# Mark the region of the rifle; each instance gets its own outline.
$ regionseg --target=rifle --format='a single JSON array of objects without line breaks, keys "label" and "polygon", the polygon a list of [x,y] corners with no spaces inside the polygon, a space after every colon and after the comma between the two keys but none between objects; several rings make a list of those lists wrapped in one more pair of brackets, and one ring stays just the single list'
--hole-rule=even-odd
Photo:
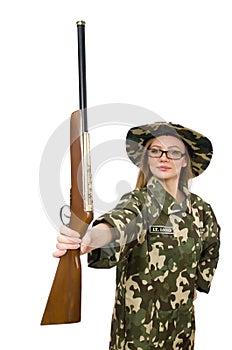
[{"label": "rifle", "polygon": [[[77,21],[78,49],[79,85],[79,98],[80,110],[73,112],[70,119],[70,145],[71,167],[71,182],[70,205],[71,213],[69,225],[70,228],[77,231],[83,237],[93,218],[92,194],[91,183],[90,159],[89,138],[87,116],[86,77],[85,44],[85,21]],[[68,250],[66,254],[60,259],[51,289],[43,316],[41,321],[41,325],[58,324],[80,322],[81,318],[81,270],[80,249],[76,250]]]}]

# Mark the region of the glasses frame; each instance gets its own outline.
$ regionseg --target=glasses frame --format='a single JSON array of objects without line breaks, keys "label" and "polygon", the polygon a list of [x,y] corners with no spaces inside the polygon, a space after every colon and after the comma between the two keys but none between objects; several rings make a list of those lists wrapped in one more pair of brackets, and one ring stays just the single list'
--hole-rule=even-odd
[{"label": "glasses frame", "polygon": [[[159,159],[160,158],[165,154],[167,159],[174,160],[180,160],[182,158],[186,155],[186,152],[182,153],[182,152],[177,150],[180,154],[181,155],[177,158],[173,158],[169,156],[168,157],[168,153],[174,151],[172,150],[161,150],[157,148],[148,148],[147,151],[148,157],[153,158]],[[158,156],[151,156],[148,152],[153,150],[157,150],[161,152],[162,153]]]}]

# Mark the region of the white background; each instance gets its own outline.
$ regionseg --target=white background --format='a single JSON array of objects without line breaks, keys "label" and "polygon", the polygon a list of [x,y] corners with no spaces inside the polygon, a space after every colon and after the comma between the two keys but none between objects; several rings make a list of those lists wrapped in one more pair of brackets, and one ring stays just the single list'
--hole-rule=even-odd
[{"label": "white background", "polygon": [[[15,1],[1,1],[0,10],[1,61],[0,70],[1,100],[1,223],[0,264],[1,268],[0,311],[1,332],[0,347],[5,350],[19,348],[24,350],[50,348],[60,350],[64,348],[106,350],[108,346],[111,316],[114,298],[114,284],[115,270],[101,271],[86,268],[86,257],[83,257],[83,289],[82,322],[74,325],[40,326],[41,318],[57,265],[57,260],[52,258],[57,232],[47,217],[40,199],[39,182],[39,169],[41,156],[48,140],[54,131],[78,106],[77,53],[76,20],[84,19],[86,23],[88,98],[89,107],[109,103],[129,103],[150,109],[166,120],[182,124],[200,131],[211,139],[214,146],[214,157],[208,170],[192,183],[192,189],[212,205],[222,228],[221,260],[209,295],[199,295],[195,304],[197,325],[196,350],[219,350],[223,341],[225,349],[230,347],[230,322],[225,320],[231,313],[230,283],[231,269],[231,217],[230,208],[231,188],[230,184],[231,166],[231,131],[229,125],[232,110],[231,103],[232,60],[231,41],[232,26],[230,1],[198,0],[193,1],[119,0],[115,1],[65,0]],[[113,171],[110,180],[113,187],[118,180],[119,172]],[[121,179],[129,180],[120,162]],[[104,195],[104,186],[98,190]],[[146,122],[141,115],[141,122]]]}]

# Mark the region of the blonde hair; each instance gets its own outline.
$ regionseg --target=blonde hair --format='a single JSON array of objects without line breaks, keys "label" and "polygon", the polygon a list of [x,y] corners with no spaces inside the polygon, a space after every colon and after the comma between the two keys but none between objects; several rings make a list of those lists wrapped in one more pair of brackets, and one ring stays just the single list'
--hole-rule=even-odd
[{"label": "blonde hair", "polygon": [[152,144],[153,138],[146,143],[141,157],[139,173],[138,173],[136,185],[136,189],[140,189],[144,187],[147,183],[151,177],[152,175],[148,164],[147,151],[149,147]]},{"label": "blonde hair", "polygon": [[[153,175],[150,170],[150,168],[148,162],[147,151],[154,139],[155,138],[152,138],[145,144],[142,155],[140,163],[140,167],[139,172],[138,174],[135,189],[140,189],[147,185],[147,183],[149,180]],[[189,180],[193,177],[193,173],[192,170],[190,157],[187,148],[187,147],[184,143],[185,147],[185,155],[187,164],[186,167],[183,167],[180,174],[179,183],[179,188],[183,190],[183,187],[188,187]]]}]

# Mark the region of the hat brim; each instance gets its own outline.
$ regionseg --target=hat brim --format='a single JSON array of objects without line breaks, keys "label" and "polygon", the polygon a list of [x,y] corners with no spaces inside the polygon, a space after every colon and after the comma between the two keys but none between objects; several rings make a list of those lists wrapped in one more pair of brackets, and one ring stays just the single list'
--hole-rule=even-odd
[{"label": "hat brim", "polygon": [[193,177],[198,176],[203,173],[210,163],[212,157],[213,151],[212,145],[209,139],[201,134],[195,131],[185,127],[179,124],[168,123],[164,122],[156,122],[158,123],[144,125],[132,128],[128,131],[126,139],[126,148],[127,154],[129,158],[136,166],[141,167],[141,159],[144,149],[145,145],[147,141],[153,138],[163,135],[171,135],[176,137],[182,140],[187,147],[191,162]]}]

